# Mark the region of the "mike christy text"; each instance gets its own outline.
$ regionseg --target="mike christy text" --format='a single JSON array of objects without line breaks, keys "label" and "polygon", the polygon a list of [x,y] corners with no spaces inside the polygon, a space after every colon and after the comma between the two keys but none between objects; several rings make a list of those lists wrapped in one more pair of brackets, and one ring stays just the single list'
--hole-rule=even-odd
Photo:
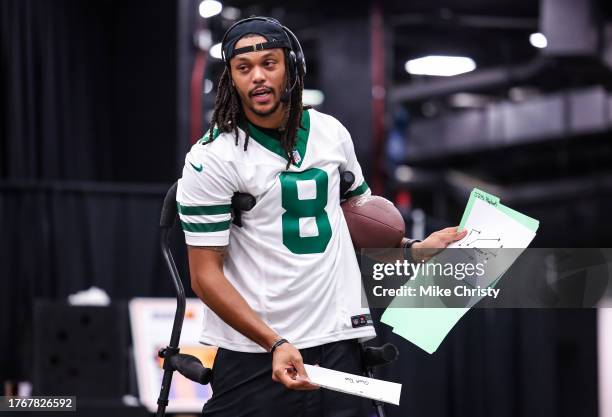
[{"label": "mike christy text", "polygon": [[381,286],[373,286],[373,294],[378,297],[438,297],[492,297],[495,299],[499,295],[500,289],[496,289],[489,287],[471,287],[467,285],[463,285],[452,288],[446,288],[435,285],[414,287],[404,285],[398,288],[385,288]]}]

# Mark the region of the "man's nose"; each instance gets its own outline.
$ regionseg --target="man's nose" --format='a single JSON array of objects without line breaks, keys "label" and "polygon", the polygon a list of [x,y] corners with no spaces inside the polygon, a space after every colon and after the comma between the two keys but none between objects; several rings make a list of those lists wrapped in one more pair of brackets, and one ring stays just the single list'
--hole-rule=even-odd
[{"label": "man's nose", "polygon": [[265,73],[261,67],[259,66],[255,66],[252,71],[252,81],[257,84],[261,83],[265,81]]}]

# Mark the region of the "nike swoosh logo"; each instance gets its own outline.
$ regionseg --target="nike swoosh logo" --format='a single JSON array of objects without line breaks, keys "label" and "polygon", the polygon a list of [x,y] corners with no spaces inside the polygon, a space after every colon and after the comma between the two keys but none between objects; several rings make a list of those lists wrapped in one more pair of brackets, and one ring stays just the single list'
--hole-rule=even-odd
[{"label": "nike swoosh logo", "polygon": [[200,172],[204,169],[203,168],[202,164],[200,164],[197,166],[190,162],[189,162],[192,167],[198,172]]}]

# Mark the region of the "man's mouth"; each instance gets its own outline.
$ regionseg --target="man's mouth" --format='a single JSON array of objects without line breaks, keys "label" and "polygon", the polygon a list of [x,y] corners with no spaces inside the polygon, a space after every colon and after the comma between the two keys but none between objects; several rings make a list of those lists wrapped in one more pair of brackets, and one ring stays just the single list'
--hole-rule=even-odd
[{"label": "man's mouth", "polygon": [[267,101],[271,98],[272,92],[272,90],[268,88],[258,88],[254,90],[253,90],[250,95],[257,103],[263,103]]}]

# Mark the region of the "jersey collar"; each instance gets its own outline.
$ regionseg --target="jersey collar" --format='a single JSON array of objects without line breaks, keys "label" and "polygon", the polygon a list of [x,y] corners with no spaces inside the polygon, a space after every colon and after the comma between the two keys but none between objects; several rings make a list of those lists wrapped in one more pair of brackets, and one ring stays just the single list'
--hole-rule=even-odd
[{"label": "jersey collar", "polygon": [[[301,126],[298,130],[296,143],[294,152],[297,152],[299,156],[298,161],[292,165],[299,168],[304,160],[308,141],[310,126],[310,116],[308,110],[303,110],[301,121]],[[270,151],[282,157],[283,159],[288,160],[287,156],[284,151],[279,141],[256,127],[253,123],[248,122],[250,136],[261,145]]]}]

